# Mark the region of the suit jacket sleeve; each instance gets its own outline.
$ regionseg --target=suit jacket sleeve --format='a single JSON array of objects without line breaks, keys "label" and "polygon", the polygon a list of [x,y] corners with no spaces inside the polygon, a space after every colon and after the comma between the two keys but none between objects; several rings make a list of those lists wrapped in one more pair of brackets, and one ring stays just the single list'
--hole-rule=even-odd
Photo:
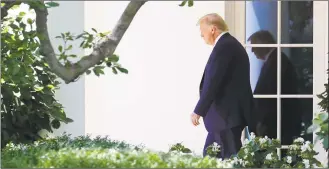
[{"label": "suit jacket sleeve", "polygon": [[221,44],[220,46],[216,46],[215,48],[211,54],[209,62],[206,68],[205,78],[204,81],[200,98],[193,112],[203,117],[206,116],[207,113],[212,103],[219,91],[222,84],[229,65],[232,60],[232,56],[228,50],[231,47],[226,44]]}]

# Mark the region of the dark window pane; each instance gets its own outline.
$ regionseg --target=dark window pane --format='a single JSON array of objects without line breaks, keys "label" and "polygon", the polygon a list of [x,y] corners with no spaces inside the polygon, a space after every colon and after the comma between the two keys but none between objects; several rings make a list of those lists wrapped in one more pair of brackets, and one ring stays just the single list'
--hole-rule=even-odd
[{"label": "dark window pane", "polygon": [[313,48],[282,48],[281,63],[281,94],[313,94]]},{"label": "dark window pane", "polygon": [[265,37],[263,41],[256,41],[256,40],[251,43],[256,44],[271,44],[276,43],[277,37],[277,1],[246,1],[246,41],[249,41],[250,36],[251,36],[258,31],[263,30],[270,32],[273,36],[273,39],[266,38]]},{"label": "dark window pane", "polygon": [[263,136],[261,137],[267,136],[270,138],[277,138],[277,99],[275,98],[255,98],[254,101],[253,118],[254,126],[248,127],[248,129],[256,134],[256,136]]},{"label": "dark window pane", "polygon": [[312,134],[308,134],[306,133],[307,127],[311,126],[313,115],[313,99],[297,98],[285,98],[281,99],[281,124],[282,128],[281,133],[282,143],[283,145],[287,145],[291,144],[294,138],[298,137],[302,137],[305,141],[309,141],[313,142],[313,136]]},{"label": "dark window pane", "polygon": [[[293,140],[299,137],[303,137],[305,141],[307,140],[312,142],[313,138],[313,134],[307,134],[306,129],[311,125],[313,116],[313,99],[282,98],[281,101],[281,141],[282,145],[288,145],[292,144]],[[277,138],[277,98],[255,98],[254,101],[254,109],[253,114],[254,126],[250,126],[249,129],[250,132],[254,132],[258,136],[267,136],[270,138]]]},{"label": "dark window pane", "polygon": [[307,43],[313,44],[313,1],[281,1],[281,24],[282,22],[281,33],[282,43],[290,43],[295,44],[302,43],[306,44]]}]

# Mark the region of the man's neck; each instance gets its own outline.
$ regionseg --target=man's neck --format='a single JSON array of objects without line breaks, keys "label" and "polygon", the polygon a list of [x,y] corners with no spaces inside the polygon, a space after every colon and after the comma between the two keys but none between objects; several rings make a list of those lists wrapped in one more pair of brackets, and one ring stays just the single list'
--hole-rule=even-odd
[{"label": "man's neck", "polygon": [[228,32],[224,32],[220,31],[214,36],[216,37],[214,42],[213,45],[214,47],[218,41],[221,37],[222,36],[226,33]]}]

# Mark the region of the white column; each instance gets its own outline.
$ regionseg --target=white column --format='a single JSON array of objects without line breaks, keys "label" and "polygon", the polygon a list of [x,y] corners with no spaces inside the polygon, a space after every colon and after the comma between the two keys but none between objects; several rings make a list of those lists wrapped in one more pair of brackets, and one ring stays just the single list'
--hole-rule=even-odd
[{"label": "white column", "polygon": [[[314,70],[313,77],[313,94],[319,94],[326,90],[325,89],[323,84],[328,82],[326,72],[327,67],[328,69],[328,37],[328,1],[314,1],[314,7],[313,5],[314,13],[314,18],[313,22],[314,26],[314,33],[313,37],[314,41],[313,56],[313,72]],[[328,153],[324,149],[322,144],[322,140],[315,144],[314,148],[319,154],[315,157],[324,164],[328,164]],[[321,108],[317,104],[321,101],[318,97],[314,97],[313,102],[313,113],[317,113],[321,111]],[[315,140],[316,135],[317,134],[313,133],[313,139]]]},{"label": "white column", "polygon": [[[72,134],[72,136],[85,135],[85,88],[84,90],[85,82],[85,78],[82,76],[77,82],[71,83],[67,85],[63,81],[60,88],[56,93],[56,97],[60,103],[64,106],[64,109],[68,117],[74,120],[74,122],[67,125],[63,123],[60,128],[54,132],[55,135],[59,135],[65,132]],[[51,8],[49,9],[48,22],[48,29],[52,44],[57,53],[58,45],[62,44],[62,41],[54,38],[64,32],[70,32],[76,35],[80,33],[84,30],[84,1],[59,1],[60,7]],[[78,42],[73,43],[74,49],[71,51],[79,56],[83,56],[84,51],[78,48],[80,43]]]}]

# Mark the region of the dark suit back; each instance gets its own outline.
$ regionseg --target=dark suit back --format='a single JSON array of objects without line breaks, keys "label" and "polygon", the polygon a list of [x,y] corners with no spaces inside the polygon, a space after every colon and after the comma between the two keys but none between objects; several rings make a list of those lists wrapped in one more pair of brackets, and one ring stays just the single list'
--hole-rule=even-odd
[{"label": "dark suit back", "polygon": [[205,69],[203,77],[200,84],[200,98],[194,112],[204,117],[205,126],[208,132],[219,131],[237,126],[245,126],[249,124],[251,119],[251,113],[253,98],[250,82],[250,65],[248,56],[244,48],[241,43],[228,33],[226,33],[217,42],[210,56]]},{"label": "dark suit back", "polygon": [[[257,128],[259,129],[253,128],[251,130],[261,137],[266,135],[271,138],[277,138],[277,98],[266,99],[260,98],[255,100],[254,112],[253,116],[255,117],[255,123],[262,124]],[[293,140],[293,137],[299,136],[301,129],[301,111],[299,108],[298,100],[294,99],[281,99],[281,112],[282,144],[291,144]],[[264,63],[255,89],[253,94],[260,94],[273,95],[277,94],[277,50],[274,50],[269,56],[268,60]],[[298,79],[297,74],[293,65],[285,54],[281,52],[281,94],[298,94],[298,89],[297,85]]]}]

